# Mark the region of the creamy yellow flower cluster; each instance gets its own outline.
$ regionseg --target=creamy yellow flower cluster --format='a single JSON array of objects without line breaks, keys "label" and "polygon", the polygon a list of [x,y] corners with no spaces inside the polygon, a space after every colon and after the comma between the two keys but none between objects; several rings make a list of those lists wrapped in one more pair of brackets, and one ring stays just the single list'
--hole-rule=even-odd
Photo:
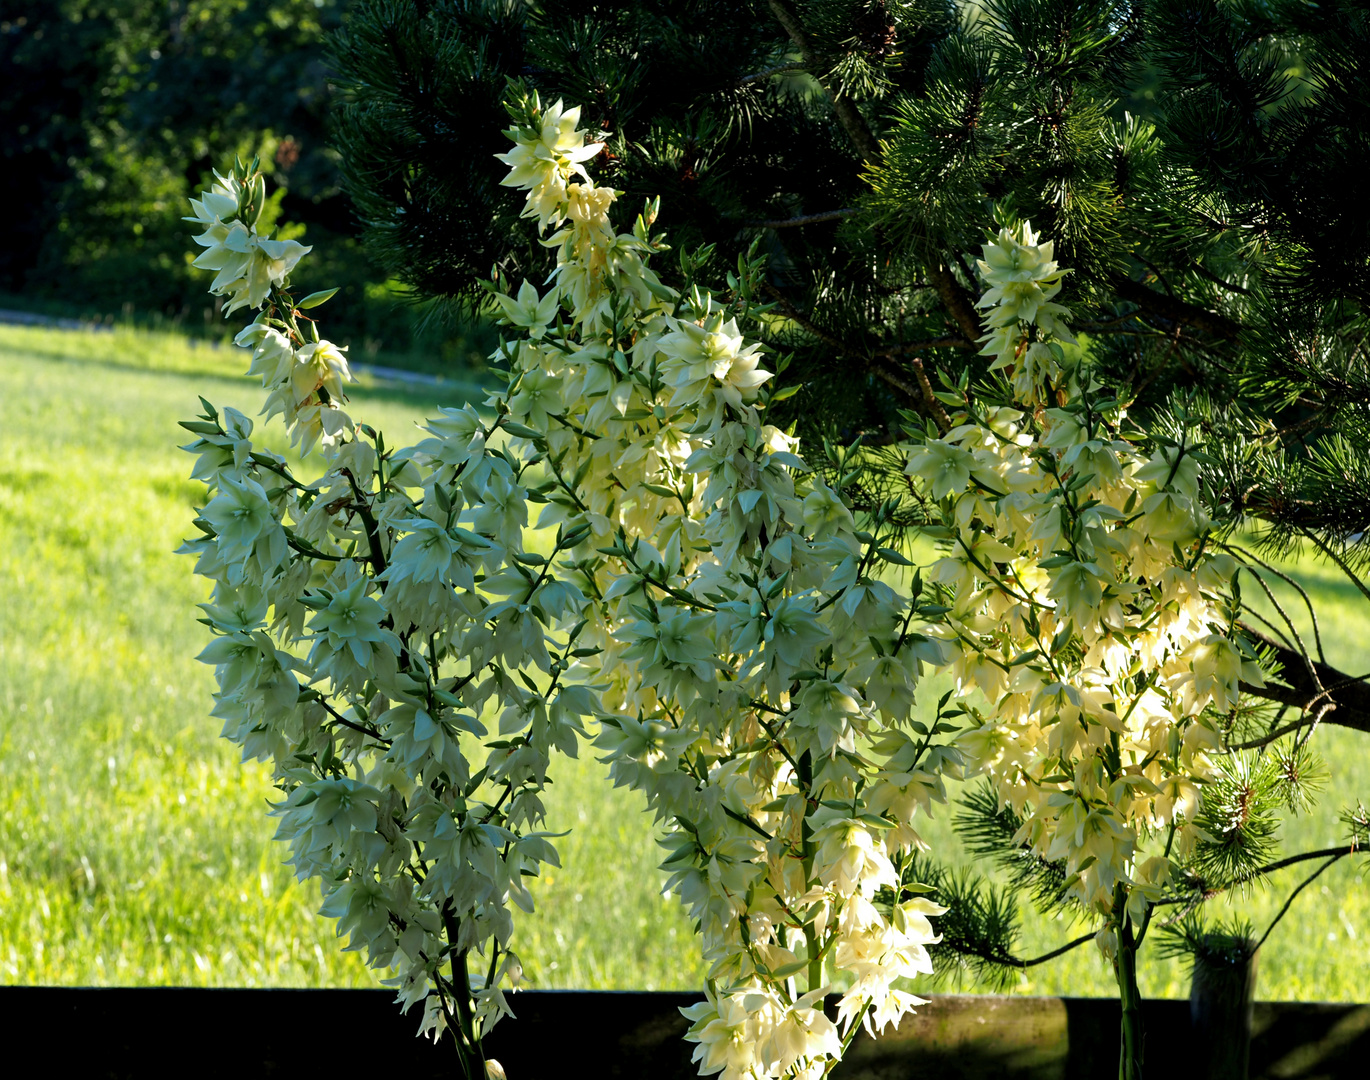
[{"label": "creamy yellow flower cluster", "polygon": [[1210,526],[1202,505],[1195,445],[1170,442],[1145,452],[1124,436],[1125,411],[1065,357],[1068,311],[1053,303],[1061,273],[1027,225],[987,245],[979,268],[987,279],[991,351],[1010,378],[1019,404],[958,416],[954,429],[913,449],[907,468],[942,506],[949,548],[930,574],[950,599],[944,636],[960,692],[968,696],[977,727],[961,736],[960,748],[1025,822],[1018,839],[1046,860],[1065,860],[1068,890],[1091,910],[1109,917],[1099,943],[1109,952],[1124,917],[1140,923],[1172,873],[1171,857],[1187,853],[1199,835],[1194,819],[1220,743],[1216,720],[1236,706],[1241,681],[1262,681],[1254,655],[1234,631],[1233,559],[1209,550]]},{"label": "creamy yellow flower cluster", "polygon": [[[260,377],[269,394],[263,413],[267,416],[283,415],[295,442],[305,454],[319,442],[332,447],[350,428],[350,421],[339,405],[344,399],[344,385],[353,379],[343,350],[312,333],[310,341],[297,334],[293,340],[284,324],[273,326],[263,309],[274,289],[278,289],[310,248],[293,241],[274,241],[259,235],[256,222],[264,202],[265,180],[259,174],[251,184],[244,184],[235,173],[225,177],[216,172],[213,187],[190,202],[193,213],[184,219],[206,229],[194,241],[206,249],[193,261],[195,266],[219,271],[209,289],[213,294],[227,297],[226,316],[244,307],[262,309],[257,319],[234,338],[237,344],[253,350],[248,374]],[[301,304],[308,307],[314,298],[306,298]]]},{"label": "creamy yellow flower cluster", "polygon": [[[555,859],[540,800],[554,750],[574,754],[590,720],[614,781],[641,789],[666,828],[668,883],[698,920],[710,969],[705,1002],[690,1012],[701,1070],[736,1078],[823,1076],[860,1025],[883,1029],[918,1003],[905,981],[928,972],[936,905],[904,889],[909,855],[922,845],[915,821],[959,769],[960,751],[909,715],[923,665],[944,663],[946,647],[921,632],[914,600],[883,580],[898,557],[883,519],[860,530],[842,496],[808,471],[791,436],[765,421],[773,376],[742,332],[760,262],[741,265],[738,289],[721,301],[696,286],[685,296],[662,284],[647,263],[665,244],[651,233],[654,205],[625,233],[613,227],[614,191],[594,186],[583,166],[597,151],[576,128],[578,111],[520,100],[509,174],[558,259],[545,293],[529,282],[493,301],[514,333],[499,349],[509,380],[486,406],[441,409],[418,445],[397,449],[343,411],[344,359],[302,324],[283,269],[243,296],[263,312],[240,338],[268,392],[266,407],[326,455],[324,476],[306,482],[252,440],[252,421],[227,408],[188,424],[211,497],[186,548],[215,589],[204,614],[216,637],[202,656],[220,680],[215,712],[247,756],[271,760],[284,799],[273,809],[299,875],[320,880],[328,913],[374,966],[390,967],[403,1005],[424,1004],[423,1031],[453,1031],[469,1077],[482,1073],[480,1035],[509,1010],[503,991],[521,980],[511,908],[531,910],[537,867]],[[256,232],[207,197],[199,202],[211,230]],[[821,1009],[834,972],[847,983],[835,1023]]]},{"label": "creamy yellow flower cluster", "polygon": [[[627,235],[609,222],[616,195],[577,171],[588,157],[559,104],[509,132],[517,144],[505,183],[527,190],[526,215],[562,228],[546,242],[559,252],[552,290],[542,297],[531,283],[495,299],[504,318],[526,336],[504,347],[514,372],[506,403],[520,441],[544,450],[553,477],[538,525],[591,529],[584,546],[606,557],[574,563],[580,592],[600,597],[580,638],[600,651],[571,673],[603,687],[599,746],[616,782],[642,790],[666,828],[668,883],[698,921],[710,969],[705,1002],[688,1010],[701,1071],[736,1078],[824,1076],[858,1026],[885,1028],[919,1002],[902,986],[931,969],[926,946],[937,939],[927,918],[943,909],[902,889],[900,866],[922,842],[912,824],[960,761],[955,749],[907,724],[921,665],[943,660],[942,647],[916,631],[911,601],[879,579],[887,539],[860,532],[842,498],[808,471],[791,437],[765,421],[768,381],[760,345],[747,342],[738,320],[750,305],[736,295],[723,304],[698,288],[687,297],[663,286],[643,261],[661,243],[648,235],[653,206]],[[835,1023],[821,1009],[831,973],[842,973],[848,986]],[[566,333],[551,329],[560,312]]]},{"label": "creamy yellow flower cluster", "polygon": [[1065,380],[1068,373],[1062,364],[1059,347],[1053,350],[1049,340],[1034,341],[1021,333],[1022,324],[1037,325],[1048,339],[1073,344],[1075,340],[1068,327],[1069,311],[1052,301],[1061,291],[1061,279],[1067,273],[1053,261],[1053,242],[1039,243],[1028,222],[1018,230],[1002,229],[996,242],[985,245],[977,266],[989,287],[976,305],[985,310],[989,331],[980,354],[996,356],[991,370],[1007,370],[1017,400],[1032,405],[1047,403],[1047,394],[1067,392]]},{"label": "creamy yellow flower cluster", "polygon": [[193,266],[218,271],[209,291],[229,299],[224,312],[226,316],[246,306],[260,308],[273,285],[279,285],[303,256],[311,249],[292,240],[272,240],[258,235],[255,221],[250,224],[236,217],[255,201],[257,214],[261,212],[264,181],[248,189],[234,176],[224,177],[217,173],[211,189],[190,202],[192,214],[184,219],[203,227],[205,231],[194,239],[205,250],[193,262]]}]

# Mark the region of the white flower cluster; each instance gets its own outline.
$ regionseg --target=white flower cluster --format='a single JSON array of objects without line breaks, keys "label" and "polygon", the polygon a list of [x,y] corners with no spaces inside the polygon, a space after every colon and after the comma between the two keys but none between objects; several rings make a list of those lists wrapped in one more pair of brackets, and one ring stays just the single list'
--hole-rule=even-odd
[{"label": "white flower cluster", "polygon": [[[269,270],[267,289],[237,297],[262,312],[238,337],[267,391],[265,414],[282,414],[300,449],[323,448],[327,471],[312,483],[294,476],[283,458],[252,444],[252,421],[231,408],[183,425],[197,434],[195,475],[213,494],[197,521],[203,535],[183,546],[215,588],[203,619],[217,635],[200,658],[217,666],[216,714],[247,757],[270,760],[284,797],[274,810],[298,876],[320,879],[327,913],[373,966],[391,968],[403,1004],[424,1003],[423,1031],[453,1030],[469,1076],[484,1075],[478,1038],[509,1009],[502,989],[520,983],[521,963],[510,948],[512,905],[533,910],[526,879],[558,856],[542,830],[541,796],[553,747],[572,754],[598,704],[582,686],[562,686],[561,677],[575,662],[575,615],[587,602],[574,586],[553,578],[550,560],[525,550],[527,511],[523,474],[536,463],[493,443],[508,408],[487,423],[468,408],[439,417],[423,445],[397,451],[344,412],[347,359],[300,314],[327,296],[293,302],[284,287],[288,267]],[[242,216],[244,178],[235,175],[195,204],[212,237],[247,236],[247,249],[271,251]],[[498,737],[492,739],[481,717],[492,701],[498,707]],[[557,535],[554,554],[570,549],[589,533]],[[483,955],[482,972],[468,970],[474,952]]]},{"label": "white flower cluster", "polygon": [[[996,242],[983,246],[984,259],[977,262],[979,270],[990,287],[975,306],[988,309],[986,319],[992,331],[986,336],[981,354],[996,356],[990,370],[1008,370],[1016,400],[1035,405],[1044,403],[1044,394],[1053,392],[1062,401],[1067,394],[1066,371],[1048,339],[1072,344],[1076,342],[1068,327],[1069,310],[1051,301],[1061,292],[1061,278],[1067,273],[1053,261],[1053,242],[1040,243],[1027,222],[1018,230],[1002,229]],[[1038,325],[1046,340],[1034,341],[1021,332],[1021,324]]]},{"label": "white flower cluster", "polygon": [[[263,305],[273,285],[279,285],[310,249],[294,241],[271,240],[258,235],[255,222],[263,207],[264,178],[259,175],[252,184],[246,185],[236,176],[223,177],[216,172],[214,185],[197,200],[189,200],[193,214],[183,219],[204,227],[205,231],[194,239],[205,250],[194,261],[193,266],[218,271],[211,287],[211,293],[228,297],[225,316],[247,305],[256,309]],[[250,226],[244,219],[254,217]]]},{"label": "white flower cluster", "polygon": [[[624,234],[609,220],[616,193],[590,182],[577,110],[541,109],[535,97],[517,102],[508,184],[527,190],[528,216],[553,227],[557,267],[544,294],[531,284],[494,299],[516,336],[501,347],[509,384],[489,400],[490,412],[443,408],[417,446],[397,450],[342,411],[346,366],[337,350],[300,329],[300,310],[274,276],[260,318],[240,337],[268,391],[267,413],[283,413],[299,442],[324,449],[326,473],[307,483],[251,441],[252,422],[230,409],[192,423],[198,475],[214,493],[198,521],[204,535],[185,544],[215,588],[204,615],[217,636],[203,656],[219,673],[216,713],[247,756],[272,760],[285,797],[275,810],[298,873],[322,881],[326,912],[375,965],[391,965],[405,1006],[426,999],[424,1029],[453,1029],[469,1075],[480,1074],[479,1034],[509,1009],[501,989],[520,981],[509,906],[533,907],[525,882],[556,855],[544,832],[541,796],[552,748],[574,755],[588,719],[601,725],[596,743],[616,782],[642,790],[667,829],[669,883],[698,921],[710,967],[706,1002],[690,1011],[701,1071],[738,1078],[823,1076],[861,1025],[883,1029],[918,1003],[905,982],[928,971],[936,905],[902,887],[907,858],[921,845],[915,820],[960,766],[946,729],[909,718],[922,666],[945,663],[944,646],[922,633],[919,602],[881,579],[907,561],[890,546],[896,530],[874,514],[878,533],[859,530],[842,497],[805,468],[792,437],[766,422],[772,374],[739,328],[760,263],[744,261],[727,304],[698,288],[680,296],[651,272],[653,206]],[[214,230],[252,229],[207,197],[198,204]],[[821,1006],[835,974],[845,989],[835,1022]],[[479,953],[484,977],[467,975]]]},{"label": "white flower cluster", "polygon": [[[624,235],[610,223],[615,192],[594,186],[579,165],[589,156],[574,125],[579,112],[558,105],[514,128],[508,184],[528,190],[526,215],[562,227],[545,242],[558,250],[558,266],[545,297],[526,282],[515,297],[495,297],[506,320],[527,336],[508,348],[514,370],[506,407],[523,428],[509,429],[548,465],[539,527],[590,528],[582,551],[566,567],[583,595],[594,596],[580,640],[599,652],[575,673],[601,686],[598,745],[615,781],[642,790],[666,829],[668,883],[698,922],[710,967],[706,1001],[688,1011],[701,1072],[737,1077],[823,1076],[858,1027],[893,1023],[919,1000],[894,984],[931,970],[925,946],[936,940],[927,917],[942,910],[927,900],[901,894],[900,866],[920,842],[912,823],[917,808],[942,795],[942,773],[957,768],[958,754],[921,727],[909,727],[909,705],[923,663],[943,661],[941,647],[913,629],[914,603],[879,580],[889,540],[859,532],[841,497],[808,472],[790,436],[765,421],[771,375],[738,326],[751,307],[741,294],[725,305],[697,288],[685,297],[662,285],[644,261],[663,244],[649,234],[654,206]],[[848,986],[835,1023],[824,1014],[821,999],[838,971]],[[743,265],[739,292],[760,267]]]},{"label": "white flower cluster", "polygon": [[[709,968],[705,1001],[687,1011],[699,1069],[732,1080],[824,1077],[860,1027],[881,1031],[919,1003],[908,982],[929,971],[937,907],[907,879],[923,813],[971,758],[1026,821],[1021,839],[1047,859],[1066,859],[1073,892],[1114,922],[1141,914],[1186,846],[1217,734],[1211,721],[1259,671],[1232,632],[1231,562],[1207,553],[1194,447],[1168,443],[1148,458],[1121,437],[1122,412],[1066,359],[1068,311],[1053,303],[1061,272],[1026,228],[986,247],[990,344],[1022,407],[959,415],[955,429],[910,448],[909,471],[942,506],[950,550],[932,571],[943,605],[905,587],[892,506],[875,507],[861,529],[842,494],[805,466],[793,437],[767,421],[774,376],[743,332],[762,262],[742,260],[725,296],[667,288],[652,271],[654,204],[623,234],[611,222],[616,192],[593,185],[578,111],[518,96],[506,165],[558,261],[542,292],[530,282],[493,300],[512,336],[500,346],[508,383],[486,406],[442,409],[418,444],[398,450],[344,410],[347,361],[300,312],[327,296],[291,300],[285,278],[302,251],[269,247],[248,221],[263,187],[241,169],[194,204],[219,290],[262,312],[237,339],[299,445],[324,451],[325,474],[308,482],[252,441],[252,421],[230,408],[191,423],[197,475],[213,493],[186,548],[215,589],[205,613],[225,735],[273,766],[284,797],[274,810],[298,874],[322,882],[325,913],[392,978],[405,1007],[424,1002],[423,1031],[452,1030],[469,1078],[485,1074],[480,1038],[509,1008],[503,990],[521,982],[511,908],[531,911],[538,866],[556,862],[541,803],[554,749],[574,757],[590,722],[614,782],[641,790],[665,829],[667,883],[696,919]],[[972,729],[912,715],[923,667],[951,664]],[[834,1019],[822,1007],[833,986],[842,992]]]},{"label": "white flower cluster", "polygon": [[1194,818],[1221,743],[1214,718],[1235,707],[1240,681],[1262,681],[1255,655],[1235,631],[1234,560],[1209,551],[1210,527],[1200,502],[1199,448],[1183,441],[1163,443],[1145,454],[1127,436],[1125,411],[1072,363],[1059,342],[1074,342],[1064,324],[1070,312],[1050,302],[1060,285],[1050,250],[1025,226],[986,246],[980,268],[990,286],[988,352],[1007,373],[1018,405],[956,416],[954,429],[913,449],[908,467],[941,505],[949,551],[930,571],[951,605],[945,631],[960,692],[984,699],[970,710],[978,726],[958,740],[967,757],[1025,822],[1018,839],[1046,860],[1065,860],[1068,890],[1091,910],[1108,917],[1098,943],[1112,954],[1119,931],[1141,926],[1171,872],[1170,857],[1188,852],[1199,835]]}]

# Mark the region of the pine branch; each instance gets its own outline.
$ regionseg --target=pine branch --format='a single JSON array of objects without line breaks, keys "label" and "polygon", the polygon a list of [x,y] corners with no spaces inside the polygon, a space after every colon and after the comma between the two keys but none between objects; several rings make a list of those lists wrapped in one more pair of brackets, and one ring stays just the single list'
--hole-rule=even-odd
[{"label": "pine branch", "polygon": [[1196,899],[1195,893],[1202,894],[1196,898],[1201,902],[1209,900],[1226,891],[1255,881],[1281,869],[1318,859],[1328,859],[1330,864],[1348,856],[1367,853],[1365,847],[1352,843],[1301,853],[1270,862],[1246,873],[1241,878],[1225,884],[1212,886],[1196,876],[1190,880],[1194,888],[1189,894],[1164,897],[1154,902],[1156,907],[1194,904]]},{"label": "pine branch", "polygon": [[1315,531],[1304,529],[1304,535],[1310,540],[1332,561],[1339,567],[1350,581],[1366,599],[1370,601],[1370,588],[1360,578],[1346,561],[1320,536]]},{"label": "pine branch", "polygon": [[1253,295],[1251,290],[1228,282],[1205,267],[1201,263],[1196,261],[1193,265],[1193,269],[1199,274],[1227,291],[1246,296]]},{"label": "pine branch", "polygon": [[1072,940],[1053,950],[1030,959],[1024,960],[1012,959],[1010,962],[1019,967],[1024,968],[1032,967],[1053,959],[1093,940],[1097,937],[1097,932],[1091,931]]},{"label": "pine branch", "polygon": [[778,307],[785,316],[844,355],[858,355],[847,342],[819,326],[803,315],[783,293],[768,281],[763,286],[765,290],[776,302]]},{"label": "pine branch", "polygon": [[951,429],[952,423],[941,403],[936,397],[932,388],[921,358],[916,356],[911,359],[915,375],[925,406],[937,424],[941,432],[945,434]]},{"label": "pine branch", "polygon": [[1156,292],[1145,285],[1126,276],[1119,274],[1112,277],[1108,284],[1119,297],[1171,322],[1192,326],[1223,339],[1237,338],[1242,326],[1227,317],[1171,296]]},{"label": "pine branch", "polygon": [[1025,969],[1040,965],[1067,953],[1097,938],[1097,931],[1092,931],[1067,942],[1053,950],[1035,957],[1025,959],[1006,953],[973,947],[961,942],[944,942],[945,947],[956,954],[977,959],[998,967]]},{"label": "pine branch", "polygon": [[900,372],[876,359],[870,359],[867,363],[868,370],[883,382],[897,390],[907,398],[909,403],[919,406],[924,404],[921,390],[913,383],[907,380]]},{"label": "pine branch", "polygon": [[993,787],[986,781],[965,790],[959,801],[961,806],[953,817],[953,827],[971,853],[978,857],[992,859],[1007,873],[1015,888],[1028,891],[1040,911],[1054,910],[1066,902],[1064,861],[1049,862],[1033,852],[1029,845],[1014,840],[1024,821],[1008,805],[1001,806]]},{"label": "pine branch", "polygon": [[1323,865],[1319,867],[1293,890],[1287,898],[1284,904],[1255,945],[1253,952],[1261,947],[1288,911],[1297,897],[1305,888],[1313,883],[1322,873],[1333,865],[1348,852],[1337,852],[1332,854]]},{"label": "pine branch", "polygon": [[842,219],[856,214],[857,210],[853,208],[846,208],[837,210],[785,219],[749,221],[745,223],[751,227],[774,229],[797,227]]},{"label": "pine branch", "polygon": [[764,287],[785,316],[841,353],[860,359],[869,372],[904,395],[908,403],[924,415],[932,417],[944,432],[950,428],[949,418],[933,394],[920,360],[915,358],[914,363],[917,369],[913,382],[897,369],[881,361],[880,357],[891,355],[887,352],[870,355],[854,349],[840,338],[819,326],[799,312],[789,300],[773,285],[766,283]]},{"label": "pine branch", "polygon": [[1355,843],[1326,848],[1287,857],[1261,867],[1257,873],[1264,875],[1299,863],[1321,858],[1329,858],[1338,859],[1355,854],[1360,850]]},{"label": "pine branch", "polygon": [[975,311],[974,302],[968,291],[963,288],[949,269],[930,261],[926,270],[930,282],[958,326],[971,342],[977,341],[984,335],[979,318]]},{"label": "pine branch", "polygon": [[[1322,722],[1370,733],[1370,688],[1363,679],[1348,675],[1327,664],[1304,657],[1298,652],[1244,624],[1243,630],[1255,643],[1271,650],[1282,667],[1281,677],[1287,685],[1267,684],[1264,688],[1242,683],[1241,690],[1251,696],[1302,709],[1323,701],[1332,707],[1322,718]],[[1307,669],[1310,663],[1323,689],[1319,688]]]},{"label": "pine branch", "polygon": [[822,69],[812,42],[796,14],[784,0],[768,0],[768,5],[799,51],[805,67],[813,72],[832,102],[835,113],[844,130],[862,158],[868,162],[879,156],[878,144],[870,128],[854,102],[844,94],[834,93],[826,80],[817,74]]}]

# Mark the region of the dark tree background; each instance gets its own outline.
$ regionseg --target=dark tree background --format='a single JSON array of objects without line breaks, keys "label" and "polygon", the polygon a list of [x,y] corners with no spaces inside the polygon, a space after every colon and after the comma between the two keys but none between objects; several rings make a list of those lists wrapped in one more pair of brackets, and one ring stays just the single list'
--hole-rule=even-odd
[{"label": "dark tree background", "polygon": [[203,273],[191,269],[185,200],[232,163],[233,155],[261,155],[277,192],[272,212],[315,251],[299,275],[304,286],[343,285],[346,303],[335,305],[330,329],[342,339],[403,349],[413,344],[413,317],[384,283],[387,277],[357,248],[357,220],[340,181],[338,155],[327,139],[333,94],[324,42],[342,25],[350,0],[0,0],[0,193],[11,223],[0,251],[0,306],[40,307],[81,314],[154,315],[178,320],[189,330],[221,330],[210,309]]},{"label": "dark tree background", "polygon": [[930,414],[942,379],[982,379],[973,256],[986,226],[1027,217],[1056,242],[1072,304],[1096,364],[1147,423],[1177,423],[1176,393],[1191,394],[1184,416],[1201,416],[1224,465],[1212,473],[1219,509],[1260,515],[1277,541],[1311,529],[1352,567],[1361,568],[1370,499],[1364,311],[1370,275],[1366,113],[1370,48],[1365,6],[1346,0],[988,0],[972,5],[940,0],[560,0],[0,0],[0,188],[11,222],[0,256],[0,289],[18,303],[57,303],[86,311],[156,313],[204,325],[201,277],[189,269],[182,202],[234,153],[262,153],[279,193],[276,211],[315,248],[300,285],[345,287],[332,319],[339,336],[405,348],[414,322],[381,283],[392,276],[437,306],[473,306],[492,267],[538,280],[548,259],[517,217],[517,198],[498,184],[506,77],[583,106],[585,124],[607,141],[597,175],[625,190],[624,211],[659,193],[673,244],[701,258],[674,273],[714,281],[755,243],[768,259],[772,344],[794,353],[792,415],[814,434],[879,443],[894,434],[901,409]]}]

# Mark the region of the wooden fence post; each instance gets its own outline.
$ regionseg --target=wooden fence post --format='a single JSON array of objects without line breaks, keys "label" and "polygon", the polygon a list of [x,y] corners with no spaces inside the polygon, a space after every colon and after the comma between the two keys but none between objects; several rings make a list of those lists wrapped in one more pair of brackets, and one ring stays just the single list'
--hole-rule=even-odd
[{"label": "wooden fence post", "polygon": [[1190,1010],[1194,1049],[1199,1067],[1194,1075],[1205,1080],[1248,1080],[1253,1008],[1257,971],[1256,943],[1249,938],[1235,939],[1228,935],[1215,935],[1214,947],[1195,950],[1190,999]]}]

